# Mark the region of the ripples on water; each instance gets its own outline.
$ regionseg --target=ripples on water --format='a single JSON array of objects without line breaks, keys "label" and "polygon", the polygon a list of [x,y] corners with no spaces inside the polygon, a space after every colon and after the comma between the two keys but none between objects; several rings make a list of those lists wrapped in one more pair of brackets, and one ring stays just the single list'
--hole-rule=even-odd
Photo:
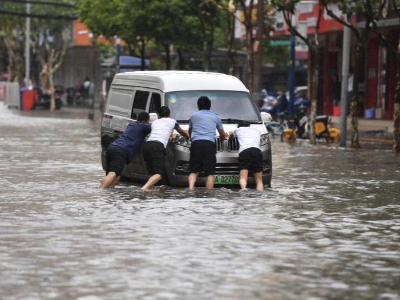
[{"label": "ripples on water", "polygon": [[78,299],[85,300],[108,299],[399,299],[400,291],[400,167],[399,158],[384,150],[340,150],[335,147],[311,146],[305,141],[291,147],[274,140],[273,155],[274,171],[273,188],[261,193],[220,188],[208,193],[202,187],[192,193],[182,188],[159,187],[150,193],[141,193],[139,184],[123,183],[114,189],[103,191],[96,189],[103,175],[100,162],[99,128],[86,120],[35,118],[12,115],[0,105],[0,299]]}]

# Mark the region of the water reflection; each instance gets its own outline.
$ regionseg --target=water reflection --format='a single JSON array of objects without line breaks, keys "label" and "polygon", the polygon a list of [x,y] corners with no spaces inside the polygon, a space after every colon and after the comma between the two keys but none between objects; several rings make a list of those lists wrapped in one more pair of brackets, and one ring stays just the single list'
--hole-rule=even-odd
[{"label": "water reflection", "polygon": [[399,299],[400,269],[400,226],[398,221],[400,217],[400,161],[386,150],[344,150],[325,146],[311,147],[305,141],[291,146],[275,141],[273,149],[273,187],[260,194],[250,189],[245,192],[223,188],[208,192],[199,187],[194,193],[182,188],[159,187],[150,193],[141,193],[139,184],[123,183],[114,189],[102,191],[97,188],[103,173],[101,169],[98,127],[85,120],[32,118],[10,115],[4,109],[0,111],[0,232],[0,299],[316,299]]}]

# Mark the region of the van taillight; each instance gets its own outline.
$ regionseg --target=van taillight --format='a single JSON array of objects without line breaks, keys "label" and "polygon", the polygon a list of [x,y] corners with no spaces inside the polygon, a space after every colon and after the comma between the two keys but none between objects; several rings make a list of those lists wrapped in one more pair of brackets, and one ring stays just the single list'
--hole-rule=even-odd
[{"label": "van taillight", "polygon": [[104,116],[103,117],[107,119],[111,119],[114,117],[111,115],[104,114]]}]

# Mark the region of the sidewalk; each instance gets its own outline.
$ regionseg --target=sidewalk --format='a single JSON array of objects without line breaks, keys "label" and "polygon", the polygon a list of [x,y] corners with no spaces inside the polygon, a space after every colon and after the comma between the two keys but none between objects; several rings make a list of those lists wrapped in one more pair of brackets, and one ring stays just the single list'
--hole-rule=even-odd
[{"label": "sidewalk", "polygon": [[[391,144],[393,141],[393,120],[386,120],[368,119],[358,118],[358,128],[360,141],[365,141],[385,143]],[[331,117],[331,127],[340,129],[340,117],[335,117]],[[347,135],[349,136],[351,133],[351,119],[349,116],[347,119]]]},{"label": "sidewalk", "polygon": [[94,120],[98,120],[101,119],[102,113],[97,107],[93,112],[92,108],[72,107],[63,106],[60,110],[51,111],[49,110],[39,110],[19,111],[20,116],[21,115],[35,117],[61,118],[78,119],[90,119],[94,112]]}]

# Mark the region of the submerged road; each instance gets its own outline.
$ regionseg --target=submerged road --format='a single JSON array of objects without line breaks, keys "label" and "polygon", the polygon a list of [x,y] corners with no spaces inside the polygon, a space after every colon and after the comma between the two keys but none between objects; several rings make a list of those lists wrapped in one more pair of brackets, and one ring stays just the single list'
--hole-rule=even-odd
[{"label": "submerged road", "polygon": [[208,194],[202,187],[191,193],[183,188],[160,187],[149,193],[140,193],[140,186],[124,182],[115,189],[102,191],[97,188],[103,175],[101,167],[99,127],[87,120],[42,118],[14,115],[0,106],[0,299],[79,299],[83,300],[112,299],[391,299],[400,299],[400,158],[383,149],[343,150],[333,146],[311,146],[306,142],[290,145],[282,144],[277,138],[273,142],[273,187],[261,193],[220,188]]}]

